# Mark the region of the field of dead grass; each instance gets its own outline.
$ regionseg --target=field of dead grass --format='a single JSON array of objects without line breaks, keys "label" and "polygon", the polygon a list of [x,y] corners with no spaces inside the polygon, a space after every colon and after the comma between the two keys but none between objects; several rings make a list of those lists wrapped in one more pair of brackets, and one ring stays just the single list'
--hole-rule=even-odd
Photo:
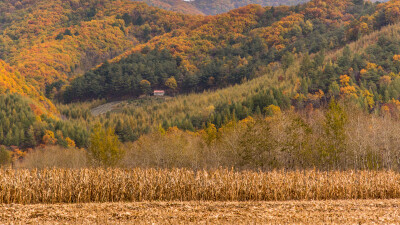
[{"label": "field of dead grass", "polygon": [[400,200],[340,200],[330,201],[293,201],[271,202],[151,202],[129,203],[101,203],[71,204],[6,205],[0,205],[0,224],[125,224],[272,224],[348,224],[397,224],[400,220]]}]

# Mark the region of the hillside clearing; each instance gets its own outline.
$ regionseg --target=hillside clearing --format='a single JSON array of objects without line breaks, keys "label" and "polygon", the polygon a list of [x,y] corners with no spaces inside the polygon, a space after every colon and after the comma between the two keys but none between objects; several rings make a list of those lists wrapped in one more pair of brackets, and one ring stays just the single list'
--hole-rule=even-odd
[{"label": "hillside clearing", "polygon": [[122,102],[123,101],[114,101],[116,102],[111,102],[104,104],[103,104],[92,109],[91,110],[92,115],[94,116],[98,116],[104,114],[113,110],[119,106]]}]

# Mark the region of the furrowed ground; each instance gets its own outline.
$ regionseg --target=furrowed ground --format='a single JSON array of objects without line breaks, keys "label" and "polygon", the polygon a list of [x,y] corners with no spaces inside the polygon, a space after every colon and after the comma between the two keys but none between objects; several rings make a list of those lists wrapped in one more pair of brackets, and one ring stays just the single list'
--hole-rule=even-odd
[{"label": "furrowed ground", "polygon": [[151,202],[129,203],[104,203],[37,205],[0,205],[0,217],[1,223],[11,224],[15,223],[36,224],[96,224],[116,223],[121,224],[239,224],[285,224],[289,223],[304,224],[394,224],[400,220],[400,200],[339,200],[335,201],[295,201],[273,202]]}]

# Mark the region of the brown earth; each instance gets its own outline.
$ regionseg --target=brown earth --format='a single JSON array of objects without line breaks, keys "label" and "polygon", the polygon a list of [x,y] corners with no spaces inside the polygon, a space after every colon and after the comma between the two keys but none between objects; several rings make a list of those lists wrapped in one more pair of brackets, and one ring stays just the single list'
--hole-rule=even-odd
[{"label": "brown earth", "polygon": [[400,200],[338,200],[336,201],[298,201],[276,202],[151,202],[129,203],[52,204],[24,205],[0,205],[0,224],[113,224],[285,224],[290,223],[303,224],[400,224]]}]

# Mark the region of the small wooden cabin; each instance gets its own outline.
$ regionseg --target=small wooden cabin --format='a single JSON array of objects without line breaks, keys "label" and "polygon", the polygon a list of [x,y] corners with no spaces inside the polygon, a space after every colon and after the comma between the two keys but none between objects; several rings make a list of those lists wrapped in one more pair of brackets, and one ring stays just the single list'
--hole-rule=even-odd
[{"label": "small wooden cabin", "polygon": [[164,96],[165,95],[165,91],[163,90],[154,90],[154,96]]}]

